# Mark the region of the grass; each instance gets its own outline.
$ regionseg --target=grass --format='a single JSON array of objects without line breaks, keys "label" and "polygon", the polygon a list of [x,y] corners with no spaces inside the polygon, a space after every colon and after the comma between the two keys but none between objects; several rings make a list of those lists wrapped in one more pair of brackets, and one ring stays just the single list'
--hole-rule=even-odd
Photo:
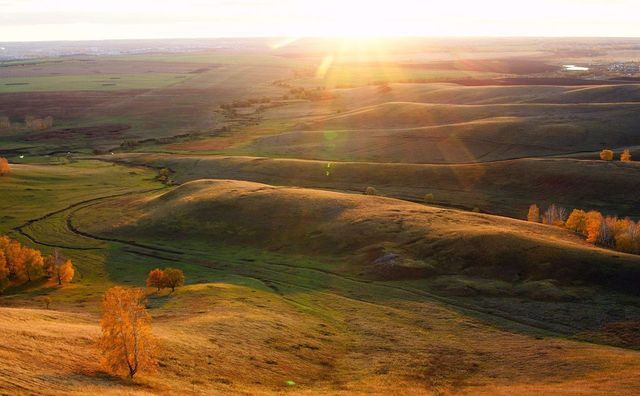
[{"label": "grass", "polygon": [[[451,84],[390,84],[390,91],[366,84],[388,81],[494,78],[498,74],[371,65],[337,65],[323,78],[301,78],[292,72],[315,69],[309,58],[221,51],[211,53],[139,55],[103,58],[105,63],[56,63],[39,70],[9,70],[17,75],[51,73],[69,67],[66,76],[0,78],[0,95],[13,120],[28,114],[55,116],[56,129],[126,123],[132,128],[112,136],[80,136],[76,131],[60,138],[26,141],[29,132],[3,134],[2,150],[89,152],[93,148],[113,149],[123,141],[194,133],[207,139],[143,145],[139,150],[182,151],[182,155],[144,154],[108,155],[117,165],[92,159],[75,162],[27,155],[9,176],[0,177],[0,230],[45,253],[59,245],[78,269],[73,283],[61,287],[45,280],[9,289],[0,298],[0,332],[9,342],[0,347],[0,393],[19,394],[391,394],[634,394],[640,383],[640,357],[636,331],[640,313],[635,285],[639,258],[595,248],[563,230],[503,218],[360,195],[370,185],[386,196],[419,201],[432,192],[435,203],[522,218],[531,202],[598,209],[606,213],[635,216],[636,165],[561,158],[520,158],[634,144],[638,87],[464,87]],[[149,290],[148,308],[161,345],[159,374],[143,374],[133,383],[108,376],[100,368],[93,342],[99,334],[100,299],[111,285],[143,286],[149,269],[169,266],[184,270],[187,284],[174,292]],[[286,100],[279,106],[230,121],[216,111],[222,103],[265,96],[279,98],[289,90],[271,84],[275,79],[306,86],[364,85],[332,91],[334,98],[315,102]],[[151,167],[170,167],[177,183],[210,178],[256,181],[289,188],[230,181],[202,181],[167,189],[155,181]],[[99,66],[114,71],[91,76],[75,71]],[[44,294],[53,299],[50,311],[41,308]],[[220,156],[188,155],[195,150]],[[140,74],[141,68],[167,72]],[[309,188],[354,192],[348,195]],[[449,164],[471,160],[485,163]],[[229,122],[233,128],[219,132]]]},{"label": "grass", "polygon": [[34,92],[51,91],[61,92],[66,91],[87,91],[122,90],[151,89],[165,87],[181,83],[187,80],[192,75],[184,74],[175,74],[148,73],[144,74],[124,74],[102,75],[73,75],[51,76],[25,77],[6,77],[0,78],[0,93]]},{"label": "grass", "polygon": [[524,219],[529,205],[534,202],[545,207],[554,202],[570,208],[596,209],[608,214],[638,217],[634,198],[625,192],[636,187],[635,176],[638,167],[633,163],[609,162],[598,161],[598,153],[592,153],[591,160],[553,158],[541,159],[523,159],[475,164],[394,164],[384,163],[319,161],[279,158],[227,156],[143,154],[116,155],[113,160],[136,165],[151,165],[155,167],[168,167],[175,171],[173,178],[179,183],[206,178],[233,179],[280,185],[327,189],[362,193],[367,186],[373,186],[384,195],[423,203],[425,194],[434,193],[434,204],[468,209],[479,208],[484,212]]},{"label": "grass", "polygon": [[305,87],[323,86],[328,88],[355,87],[359,86],[382,83],[422,82],[465,79],[468,78],[475,78],[479,79],[500,77],[501,75],[497,73],[448,70],[426,70],[418,68],[409,68],[397,66],[357,65],[349,65],[339,64],[329,68],[325,75],[308,78],[302,78],[293,80],[294,84]]},{"label": "grass", "polygon": [[[117,238],[141,243],[96,240],[64,230],[68,220],[84,231],[111,223],[136,206],[118,206],[116,198],[107,198],[54,214],[25,228],[36,240],[54,244],[61,242],[92,250],[64,249],[79,269],[74,283],[63,287],[36,284],[0,297],[0,331],[11,339],[13,348],[0,348],[0,361],[7,370],[0,387],[8,392],[137,394],[160,393],[244,393],[259,394],[378,393],[399,392],[445,394],[489,394],[519,390],[559,395],[575,388],[594,394],[614,391],[622,395],[635,389],[640,361],[637,352],[582,343],[552,336],[546,331],[496,316],[496,309],[470,310],[471,305],[454,296],[439,299],[424,291],[436,288],[406,281],[371,281],[353,273],[354,262],[333,254],[329,258],[282,250],[276,252],[254,244],[242,246],[224,242],[220,234],[203,234],[198,238],[177,235],[166,241],[118,232]],[[183,268],[188,282],[174,293],[149,291],[149,309],[153,317],[154,331],[161,341],[160,375],[141,375],[134,385],[103,374],[93,344],[99,333],[99,303],[103,291],[114,283],[142,287],[148,269],[167,266]],[[17,167],[11,179],[3,179],[13,206],[30,201],[31,207],[13,220],[18,223],[88,198],[73,191],[83,186],[96,197],[115,192],[154,187],[150,171],[90,161],[64,165],[26,165]],[[52,310],[43,310],[36,298],[44,294],[52,296]],[[37,203],[49,199],[54,192],[58,205],[39,208]],[[25,186],[39,187],[31,198],[21,195]],[[198,198],[196,191],[183,196],[179,190],[170,193],[176,198]],[[214,193],[232,200],[234,193],[217,188]],[[182,220],[180,205],[166,202]],[[104,178],[111,181],[104,190],[96,188]],[[315,207],[315,200],[304,199],[304,206]],[[52,356],[65,356],[63,365]],[[267,212],[258,203],[254,210]],[[221,218],[212,212],[206,218]]]},{"label": "grass", "polygon": [[7,233],[13,228],[23,224],[28,220],[37,218],[81,201],[92,199],[101,196],[111,195],[143,190],[161,186],[152,180],[155,174],[148,170],[141,168],[134,169],[98,161],[80,161],[62,166],[55,165],[13,164],[11,174],[0,178],[0,186],[3,192],[3,198],[0,204],[0,211],[3,215],[0,225],[0,233]]}]

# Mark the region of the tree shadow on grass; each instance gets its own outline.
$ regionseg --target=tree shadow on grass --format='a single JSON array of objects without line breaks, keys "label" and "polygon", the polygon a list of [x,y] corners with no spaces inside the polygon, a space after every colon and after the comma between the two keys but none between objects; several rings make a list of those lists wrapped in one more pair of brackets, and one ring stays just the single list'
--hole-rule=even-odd
[{"label": "tree shadow on grass", "polygon": [[78,372],[66,374],[47,374],[38,376],[37,378],[47,383],[54,384],[59,384],[78,389],[82,389],[87,392],[95,392],[97,389],[92,390],[92,387],[110,388],[118,388],[125,387],[133,391],[151,391],[152,389],[149,385],[139,381],[112,375],[102,371],[92,371],[88,370],[84,372]]}]

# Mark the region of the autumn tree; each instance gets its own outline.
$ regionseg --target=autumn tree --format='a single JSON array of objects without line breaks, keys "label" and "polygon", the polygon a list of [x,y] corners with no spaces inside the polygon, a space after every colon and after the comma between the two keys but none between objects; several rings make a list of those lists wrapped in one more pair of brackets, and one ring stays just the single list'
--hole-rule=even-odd
[{"label": "autumn tree", "polygon": [[9,283],[8,275],[9,273],[5,256],[3,251],[1,249],[0,251],[0,292],[4,291],[5,290]]},{"label": "autumn tree", "polygon": [[49,309],[50,305],[52,302],[52,300],[50,296],[43,296],[37,299],[37,300],[42,303],[45,307],[45,309]]},{"label": "autumn tree", "polygon": [[626,162],[630,162],[631,160],[631,154],[629,149],[625,149],[621,155],[620,156],[620,161]]},{"label": "autumn tree", "polygon": [[0,176],[3,176],[8,174],[11,172],[11,168],[7,159],[3,157],[0,157]]},{"label": "autumn tree", "polygon": [[21,278],[26,278],[29,282],[33,279],[42,276],[43,272],[44,260],[39,250],[28,248],[23,248],[23,256],[24,262],[23,269],[20,275]]},{"label": "autumn tree", "polygon": [[542,221],[544,224],[562,226],[567,218],[567,212],[566,208],[553,204],[551,204],[543,214],[542,217]]},{"label": "autumn tree", "polygon": [[126,376],[133,378],[138,372],[155,370],[157,363],[155,358],[157,341],[152,333],[151,318],[144,307],[145,295],[143,289],[131,289],[120,287],[113,287],[106,292],[102,302],[102,318],[101,322],[102,334],[98,344],[102,357],[102,365],[110,374]]},{"label": "autumn tree", "polygon": [[591,243],[597,243],[599,237],[599,233],[601,228],[601,224],[604,220],[602,214],[596,211],[589,211],[586,215],[586,233],[587,241]]},{"label": "autumn tree", "polygon": [[184,274],[182,270],[173,268],[166,268],[164,271],[164,283],[163,283],[165,287],[170,287],[172,290],[172,292],[175,291],[175,288],[184,284]]},{"label": "autumn tree", "polygon": [[47,257],[46,262],[46,270],[49,278],[58,282],[58,286],[64,283],[70,283],[74,276],[75,270],[71,260],[65,258],[61,251],[58,249],[54,249],[52,255]]},{"label": "autumn tree", "polygon": [[565,224],[566,228],[575,232],[582,235],[587,236],[587,213],[583,210],[578,209],[574,209],[569,216]]},{"label": "autumn tree", "polygon": [[365,195],[371,195],[376,196],[374,195],[379,195],[377,190],[373,187],[369,186],[368,188],[367,186],[363,193]]},{"label": "autumn tree", "polygon": [[17,241],[9,239],[9,241],[4,248],[4,252],[7,263],[7,267],[9,272],[9,278],[12,279],[21,278],[24,273],[25,255],[26,251],[21,244]]},{"label": "autumn tree", "polygon": [[158,293],[163,286],[164,286],[165,282],[165,274],[163,270],[158,268],[149,272],[146,282],[147,287],[153,287],[157,288]]},{"label": "autumn tree", "polygon": [[539,223],[540,221],[540,211],[539,207],[535,204],[531,204],[533,205],[530,205],[527,217],[528,222],[534,222]]},{"label": "autumn tree", "polygon": [[0,116],[0,130],[5,129],[7,129],[11,128],[11,123],[9,117],[5,116]]},{"label": "autumn tree", "polygon": [[605,149],[600,152],[600,159],[606,161],[612,161],[614,156],[613,150]]}]

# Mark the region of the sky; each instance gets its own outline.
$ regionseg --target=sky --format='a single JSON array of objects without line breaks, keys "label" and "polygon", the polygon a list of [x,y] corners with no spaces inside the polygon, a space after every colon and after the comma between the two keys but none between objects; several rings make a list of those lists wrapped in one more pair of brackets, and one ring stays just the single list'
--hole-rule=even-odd
[{"label": "sky", "polygon": [[471,36],[640,37],[640,0],[438,0],[396,0],[388,1],[366,0],[194,0],[111,0],[105,1],[79,0],[0,0],[0,41],[20,41],[149,38],[252,37],[288,37],[329,36],[333,37],[412,36]]}]

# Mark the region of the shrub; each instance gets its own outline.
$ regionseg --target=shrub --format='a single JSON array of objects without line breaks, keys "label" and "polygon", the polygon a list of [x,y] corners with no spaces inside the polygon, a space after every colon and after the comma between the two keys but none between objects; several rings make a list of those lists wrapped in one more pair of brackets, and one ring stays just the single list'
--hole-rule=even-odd
[{"label": "shrub", "polygon": [[630,162],[631,160],[631,154],[629,149],[625,149],[621,155],[620,156],[620,161],[625,162]]},{"label": "shrub", "polygon": [[553,204],[542,214],[542,223],[549,225],[555,225],[562,226],[567,218],[567,212],[566,208]]},{"label": "shrub", "polygon": [[427,193],[424,197],[424,202],[428,204],[433,202],[434,200],[434,194],[432,193]]},{"label": "shrub", "polygon": [[370,195],[374,196],[379,195],[377,190],[373,187],[370,186],[366,188],[364,192],[364,195]]},{"label": "shrub", "polygon": [[600,159],[606,161],[612,161],[614,156],[613,150],[605,149],[600,152]]},{"label": "shrub", "polygon": [[1,116],[3,117],[0,117],[0,130],[3,129],[7,129],[11,128],[11,123],[9,118],[5,116]]},{"label": "shrub", "polygon": [[11,171],[10,164],[9,166],[9,161],[5,158],[4,157],[0,157],[0,176],[3,176],[9,174]]},{"label": "shrub", "polygon": [[527,220],[530,222],[534,222],[538,223],[541,221],[540,218],[540,211],[539,207],[535,204],[531,204],[528,211]]}]

